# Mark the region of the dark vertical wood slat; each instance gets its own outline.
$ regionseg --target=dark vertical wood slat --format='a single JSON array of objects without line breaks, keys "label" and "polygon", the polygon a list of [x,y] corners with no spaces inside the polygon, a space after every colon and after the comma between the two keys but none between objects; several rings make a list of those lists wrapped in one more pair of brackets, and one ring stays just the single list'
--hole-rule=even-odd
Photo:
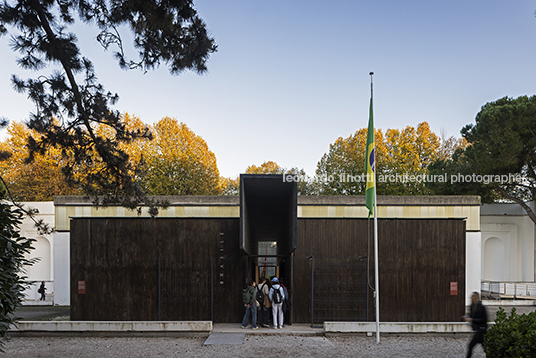
[{"label": "dark vertical wood slat", "polygon": [[[239,222],[238,218],[224,219],[200,218],[160,218],[156,219],[134,218],[88,218],[72,220],[71,229],[71,320],[158,320],[158,257],[171,264],[193,283],[208,281],[210,273],[210,259],[214,256],[214,322],[239,322],[243,312],[241,293],[246,275],[243,252],[239,248]],[[404,219],[380,219],[379,232],[381,321],[457,321],[465,306],[465,224],[464,220]],[[373,246],[367,251],[368,219],[298,219],[298,244],[292,264],[286,262],[285,271],[292,271],[292,322],[309,323],[311,315],[311,264],[308,255],[350,257],[373,255]],[[210,319],[210,300],[208,296],[204,301],[196,305],[188,304],[167,305],[162,311],[162,319],[185,320]],[[78,280],[86,280],[86,295],[77,294]],[[449,283],[458,281],[458,296],[450,296]],[[162,266],[162,277],[170,280],[176,273]],[[374,321],[372,290],[370,294],[369,320]],[[220,259],[220,232],[224,233],[222,261]],[[370,257],[371,279],[374,283],[374,258]],[[220,285],[219,273],[223,273],[224,285]],[[184,290],[196,290],[194,286]]]},{"label": "dark vertical wood slat", "polygon": [[[219,322],[239,322],[242,313],[241,294],[244,274],[243,267],[239,264],[243,255],[238,248],[238,219],[200,219],[196,218],[176,219],[112,218],[73,219],[71,230],[71,319],[76,320],[158,320],[158,257],[162,256],[162,280],[168,282],[180,276],[190,282],[191,286],[178,288],[184,296],[198,296],[196,303],[187,303],[166,304],[162,311],[162,320],[188,320],[211,319],[211,306],[210,287],[211,257],[215,257],[216,267],[213,279],[214,291],[214,321]],[[87,289],[85,295],[77,294],[77,281],[86,280]],[[220,233],[224,234],[223,259],[220,261]],[[202,283],[207,296],[196,293]],[[222,271],[224,284],[220,285],[219,275]],[[220,263],[225,267],[218,271]]]},{"label": "dark vertical wood slat", "polygon": [[[380,321],[458,321],[465,306],[465,221],[456,219],[447,220],[439,219],[379,219],[379,227]],[[297,278],[294,283],[294,290],[303,294],[293,296],[293,319],[298,322],[310,322],[311,279],[309,255],[316,255],[350,257],[373,255],[373,246],[367,252],[367,219],[299,219],[298,224],[298,246],[294,261],[294,274]],[[450,296],[449,286],[451,281],[457,281],[459,286],[458,296]],[[369,319],[375,321],[372,292],[369,298]],[[371,276],[369,280],[374,283],[374,258],[370,257]]]}]

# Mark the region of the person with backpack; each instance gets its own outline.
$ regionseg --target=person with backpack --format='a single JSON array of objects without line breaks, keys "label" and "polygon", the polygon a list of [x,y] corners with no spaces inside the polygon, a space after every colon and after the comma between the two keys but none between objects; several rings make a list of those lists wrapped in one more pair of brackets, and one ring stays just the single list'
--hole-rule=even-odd
[{"label": "person with backpack", "polygon": [[283,326],[283,314],[282,307],[285,296],[284,292],[280,285],[279,286],[279,281],[277,277],[272,277],[272,288],[270,289],[269,296],[270,300],[272,303],[273,325],[273,329],[281,329]]},{"label": "person with backpack", "polygon": [[258,310],[258,318],[259,326],[270,328],[269,323],[271,303],[269,299],[269,294],[270,288],[267,281],[266,277],[262,276],[259,281],[262,282],[256,287],[257,293],[257,302],[259,303]]},{"label": "person with backpack", "polygon": [[245,308],[246,306],[246,311],[244,315],[241,327],[243,329],[247,328],[249,318],[250,314],[252,318],[252,322],[251,329],[258,329],[256,324],[257,318],[257,308],[256,291],[255,287],[256,283],[253,279],[247,288],[243,290],[243,301]]},{"label": "person with backpack", "polygon": [[40,301],[45,301],[46,297],[45,292],[46,290],[45,283],[43,280],[38,290],[36,291],[41,294],[40,299]]}]

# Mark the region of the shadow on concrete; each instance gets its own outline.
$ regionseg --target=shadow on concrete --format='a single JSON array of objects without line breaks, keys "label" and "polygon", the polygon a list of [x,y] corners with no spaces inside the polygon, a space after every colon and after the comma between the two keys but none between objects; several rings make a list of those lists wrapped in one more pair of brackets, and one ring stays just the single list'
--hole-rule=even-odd
[{"label": "shadow on concrete", "polygon": [[22,306],[14,313],[15,317],[19,317],[21,321],[33,321],[56,320],[70,320],[70,306]]}]

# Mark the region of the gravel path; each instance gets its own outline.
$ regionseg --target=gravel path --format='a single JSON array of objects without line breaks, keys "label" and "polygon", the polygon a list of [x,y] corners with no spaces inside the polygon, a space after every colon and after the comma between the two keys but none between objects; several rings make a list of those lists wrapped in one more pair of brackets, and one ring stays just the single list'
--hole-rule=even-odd
[{"label": "gravel path", "polygon": [[[41,358],[84,357],[190,357],[238,357],[249,358],[255,355],[267,358],[274,357],[383,357],[464,357],[469,337],[419,336],[404,336],[400,337],[390,336],[381,337],[380,345],[375,343],[375,337],[354,336],[336,337],[288,336],[261,336],[247,336],[243,345],[204,345],[205,338],[99,338],[89,337],[85,338],[75,337],[16,337],[7,342],[5,355],[0,354],[0,357],[18,358],[37,357]],[[475,348],[473,356],[479,358],[485,357],[481,345]]]}]

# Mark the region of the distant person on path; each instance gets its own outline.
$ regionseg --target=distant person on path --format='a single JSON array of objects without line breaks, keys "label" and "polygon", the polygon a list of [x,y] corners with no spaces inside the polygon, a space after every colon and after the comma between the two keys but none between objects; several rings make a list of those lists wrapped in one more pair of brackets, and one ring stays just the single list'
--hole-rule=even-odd
[{"label": "distant person on path", "polygon": [[270,289],[266,277],[262,276],[259,281],[261,282],[257,287],[257,291],[261,292],[263,297],[261,301],[257,300],[259,304],[258,309],[258,319],[259,325],[266,328],[270,328],[269,323],[271,303],[269,299],[269,293]]},{"label": "distant person on path", "polygon": [[285,295],[283,290],[279,284],[279,281],[277,277],[272,277],[272,288],[270,289],[269,296],[270,300],[272,303],[273,325],[273,329],[281,329],[283,326],[283,314],[282,307],[284,298],[285,300]]},{"label": "distant person on path", "polygon": [[248,324],[250,314],[252,318],[252,324],[251,329],[258,329],[256,324],[257,318],[257,309],[256,292],[255,285],[256,287],[256,282],[252,280],[247,288],[243,290],[243,301],[245,308],[246,306],[246,311],[244,315],[242,323],[241,328],[245,329]]},{"label": "distant person on path", "polygon": [[45,292],[46,290],[45,283],[43,280],[37,292],[41,294],[40,301],[45,301]]},{"label": "distant person on path", "polygon": [[480,300],[480,295],[477,291],[472,293],[471,298],[470,314],[464,317],[465,321],[470,322],[475,333],[472,339],[469,344],[467,353],[466,357],[469,358],[472,356],[472,351],[478,342],[483,345],[484,341],[484,337],[487,331],[487,313],[485,308]]}]

